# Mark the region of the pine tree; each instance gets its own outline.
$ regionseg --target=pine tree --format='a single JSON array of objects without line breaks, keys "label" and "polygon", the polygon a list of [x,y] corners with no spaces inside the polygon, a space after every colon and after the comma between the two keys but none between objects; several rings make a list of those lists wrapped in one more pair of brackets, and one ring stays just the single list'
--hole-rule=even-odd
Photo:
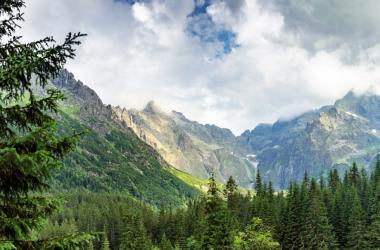
[{"label": "pine tree", "polygon": [[[51,171],[61,165],[61,158],[72,149],[74,137],[57,138],[55,134],[55,121],[50,114],[58,111],[58,101],[63,99],[63,94],[57,90],[47,88],[48,80],[57,76],[67,59],[75,57],[73,46],[78,45],[81,34],[68,34],[63,44],[55,45],[54,39],[49,37],[30,43],[21,43],[21,37],[15,36],[16,30],[23,19],[21,10],[24,6],[23,0],[8,0],[2,2],[0,6],[0,15],[2,19],[0,23],[0,141],[0,240],[0,249],[5,245],[23,249],[34,248],[38,249],[47,248],[52,248],[56,245],[71,247],[78,246],[89,242],[92,237],[86,234],[56,239],[31,240],[31,232],[38,229],[41,225],[41,221],[56,210],[57,204],[54,199],[41,193],[49,188],[48,182],[51,175]],[[35,94],[33,86],[34,82],[40,89],[45,89],[46,94],[40,98]]]},{"label": "pine tree", "polygon": [[124,226],[122,234],[122,239],[120,247],[121,250],[138,249],[150,249],[152,244],[151,244],[150,240],[147,235],[146,231],[141,218],[136,212],[133,214],[129,214],[125,215],[123,220]]},{"label": "pine tree", "polygon": [[352,186],[348,191],[350,196],[348,196],[350,204],[348,209],[348,222],[347,220],[348,225],[346,239],[346,247],[350,249],[365,249],[367,243],[365,237],[365,227],[363,219],[363,213],[359,198],[356,189]]},{"label": "pine tree", "polygon": [[337,247],[333,231],[333,228],[330,224],[328,220],[326,209],[322,200],[322,196],[315,180],[312,179],[309,190],[307,200],[308,198],[308,205],[306,214],[305,219],[305,226],[306,232],[305,237],[303,240],[305,249],[334,249]]},{"label": "pine tree", "polygon": [[340,181],[339,175],[337,169],[333,169],[335,170],[330,171],[329,175],[329,179],[328,181],[329,187],[333,194],[334,193],[335,193],[340,185],[341,184]]},{"label": "pine tree", "polygon": [[301,235],[303,223],[300,216],[301,209],[300,198],[300,190],[297,184],[292,183],[289,188],[288,201],[288,205],[286,211],[287,213],[282,215],[281,221],[288,223],[283,227],[285,237],[283,238],[282,245],[283,249],[300,249],[302,245]]},{"label": "pine tree", "polygon": [[375,188],[377,188],[377,185],[380,180],[380,155],[377,155],[376,158],[376,162],[375,167],[372,173],[371,178],[371,185]]},{"label": "pine tree", "polygon": [[238,186],[232,176],[230,176],[225,186],[224,193],[225,196],[227,200],[227,205],[228,209],[232,211],[236,209],[237,202]]},{"label": "pine tree", "polygon": [[209,181],[209,186],[206,200],[204,210],[204,221],[203,225],[205,229],[204,230],[202,240],[202,249],[230,249],[232,245],[232,238],[230,230],[230,221],[228,217],[227,209],[225,203],[220,196],[214,177],[212,176]]},{"label": "pine tree", "polygon": [[173,249],[173,247],[170,241],[170,239],[169,241],[166,237],[166,234],[163,234],[163,236],[160,242],[159,246],[160,250],[169,250]]},{"label": "pine tree", "polygon": [[361,181],[359,170],[356,163],[354,162],[348,174],[348,178],[349,182],[350,185],[354,185],[357,189],[360,185],[360,179]]},{"label": "pine tree", "polygon": [[256,179],[255,184],[256,195],[259,196],[262,194],[263,190],[263,185],[259,169],[257,169]]},{"label": "pine tree", "polygon": [[225,197],[227,202],[227,207],[230,217],[231,230],[237,230],[240,228],[239,217],[240,212],[239,203],[239,199],[238,186],[232,176],[230,176],[223,191]]},{"label": "pine tree", "polygon": [[337,240],[340,246],[345,246],[347,237],[346,237],[348,230],[348,215],[350,208],[350,204],[348,200],[348,197],[346,193],[345,186],[340,186],[337,190],[334,196],[332,204],[332,213],[330,217],[331,219],[331,224],[333,225]]},{"label": "pine tree", "polygon": [[370,221],[369,226],[366,233],[366,240],[369,248],[374,249],[379,249],[380,247],[380,184],[378,181],[378,186],[371,201],[370,208]]}]

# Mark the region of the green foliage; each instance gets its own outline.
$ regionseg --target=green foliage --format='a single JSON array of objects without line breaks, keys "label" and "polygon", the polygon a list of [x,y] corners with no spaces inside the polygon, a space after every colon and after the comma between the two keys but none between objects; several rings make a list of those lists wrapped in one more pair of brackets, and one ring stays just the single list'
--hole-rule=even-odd
[{"label": "green foliage", "polygon": [[256,217],[253,217],[251,222],[246,228],[243,232],[239,232],[235,237],[234,244],[234,248],[238,250],[254,250],[258,249],[263,250],[267,250],[280,249],[280,244],[274,240],[271,231],[265,227],[261,219]]}]

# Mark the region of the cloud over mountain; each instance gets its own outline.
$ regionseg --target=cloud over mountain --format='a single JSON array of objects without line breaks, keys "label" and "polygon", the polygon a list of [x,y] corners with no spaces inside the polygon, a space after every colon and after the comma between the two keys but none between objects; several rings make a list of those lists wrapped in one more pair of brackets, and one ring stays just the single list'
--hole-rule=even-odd
[{"label": "cloud over mountain", "polygon": [[336,0],[323,3],[319,1],[305,1],[294,6],[293,1],[220,0],[174,1],[157,0],[141,1],[81,0],[34,0],[27,2],[25,27],[20,31],[28,41],[49,34],[62,40],[62,34],[72,31],[81,31],[89,34],[79,50],[77,59],[68,64],[68,68],[97,91],[106,103],[140,108],[153,98],[162,108],[180,110],[192,119],[231,128],[237,133],[260,122],[271,122],[281,117],[287,117],[321,105],[331,103],[352,88],[363,90],[380,84],[380,32],[377,11],[379,3],[369,0],[362,4],[355,0],[350,2]]}]

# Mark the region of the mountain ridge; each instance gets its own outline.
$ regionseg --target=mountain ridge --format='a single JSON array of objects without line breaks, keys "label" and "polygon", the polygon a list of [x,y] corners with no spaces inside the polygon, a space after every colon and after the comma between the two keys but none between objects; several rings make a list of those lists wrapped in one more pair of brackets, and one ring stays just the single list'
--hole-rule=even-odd
[{"label": "mountain ridge", "polygon": [[[124,108],[117,106],[104,105],[93,90],[86,93],[78,92],[78,96],[84,100],[83,106],[85,111],[80,119],[88,122],[91,127],[103,134],[108,133],[109,122],[118,124],[120,128],[129,129],[141,139],[159,153],[162,158],[177,169],[203,179],[213,175],[220,181],[225,181],[229,176],[233,176],[241,186],[253,188],[256,173],[259,168],[264,179],[273,182],[275,189],[285,188],[291,180],[300,181],[306,172],[315,177],[324,176],[330,169],[337,168],[342,174],[354,160],[364,166],[369,166],[380,149],[380,114],[380,96],[367,94],[363,95],[357,95],[351,91],[331,105],[327,105],[286,120],[279,120],[272,124],[259,124],[253,129],[244,131],[241,135],[236,136],[228,129],[208,124],[202,124],[189,119],[182,113],[177,111],[165,112],[153,101],[149,102],[142,110]],[[90,120],[93,113],[100,117],[102,122]],[[75,86],[68,86],[67,89],[74,93],[78,91]],[[84,84],[78,81],[79,86]]]}]

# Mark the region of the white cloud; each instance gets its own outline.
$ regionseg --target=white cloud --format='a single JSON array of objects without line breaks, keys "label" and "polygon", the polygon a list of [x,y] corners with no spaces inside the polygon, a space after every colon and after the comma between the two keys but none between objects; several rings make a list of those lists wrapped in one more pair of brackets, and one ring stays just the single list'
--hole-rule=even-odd
[{"label": "white cloud", "polygon": [[143,3],[137,3],[132,6],[125,3],[108,0],[35,0],[27,2],[26,21],[22,32],[28,40],[36,39],[46,35],[53,35],[60,39],[69,31],[81,31],[89,34],[78,52],[78,58],[68,64],[68,69],[86,84],[95,89],[105,103],[130,107],[142,108],[148,101],[153,99],[166,110],[177,109],[192,119],[231,128],[236,134],[261,122],[272,122],[281,117],[291,116],[319,106],[331,103],[352,88],[364,90],[373,85],[380,85],[380,69],[378,64],[380,56],[380,46],[377,40],[370,46],[359,51],[360,57],[355,63],[345,64],[344,56],[348,57],[351,50],[350,46],[341,46],[328,50],[324,49],[323,40],[327,41],[332,34],[327,34],[319,43],[320,49],[312,53],[299,42],[299,33],[287,29],[286,16],[277,9],[263,8],[255,0],[241,1],[235,5],[229,0],[216,0],[208,7],[207,12],[215,23],[225,26],[237,33],[237,42],[240,46],[227,55],[214,59],[215,50],[220,50],[220,43],[205,43],[186,32],[188,21],[187,15],[192,12],[195,4],[191,1],[176,1],[154,0]]}]

